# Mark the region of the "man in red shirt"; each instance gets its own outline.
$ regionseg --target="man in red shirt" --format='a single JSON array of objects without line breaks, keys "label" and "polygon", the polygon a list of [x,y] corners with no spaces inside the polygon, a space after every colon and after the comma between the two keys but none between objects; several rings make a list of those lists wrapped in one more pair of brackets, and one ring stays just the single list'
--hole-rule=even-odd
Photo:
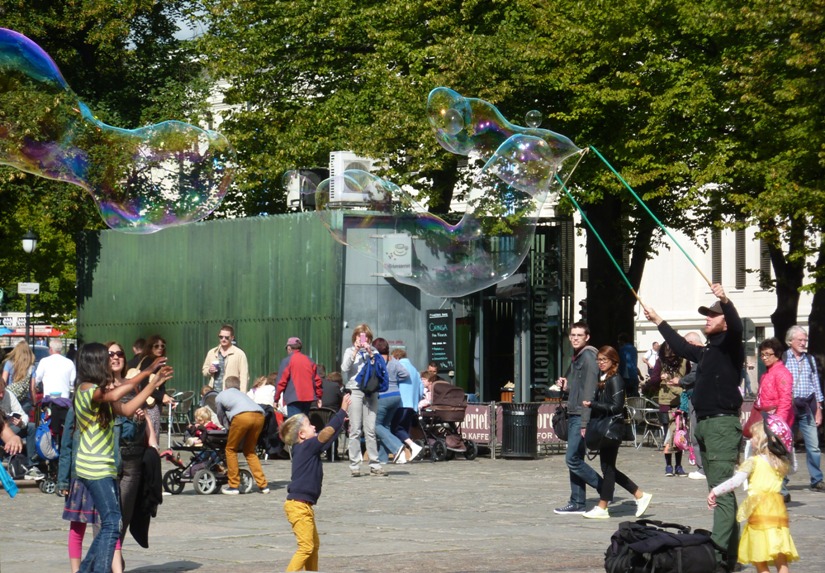
[{"label": "man in red shirt", "polygon": [[276,403],[282,395],[287,406],[287,416],[290,417],[298,413],[307,414],[312,406],[321,407],[321,401],[323,393],[322,380],[318,374],[316,365],[311,359],[301,352],[302,346],[301,340],[296,337],[290,337],[287,342],[286,347],[288,355],[282,362],[275,394]]}]

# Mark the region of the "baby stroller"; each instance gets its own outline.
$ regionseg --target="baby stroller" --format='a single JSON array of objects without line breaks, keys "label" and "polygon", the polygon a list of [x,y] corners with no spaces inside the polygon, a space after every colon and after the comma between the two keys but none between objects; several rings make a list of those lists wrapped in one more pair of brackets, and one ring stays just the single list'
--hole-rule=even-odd
[{"label": "baby stroller", "polygon": [[[163,489],[173,495],[181,494],[186,483],[192,483],[197,494],[208,495],[219,491],[221,485],[227,483],[225,450],[228,434],[228,430],[207,430],[202,436],[202,445],[196,445],[189,446],[176,442],[171,449],[161,453],[161,457],[177,466],[164,474],[162,481]],[[251,492],[255,483],[252,473],[246,469],[240,469],[240,480],[239,491],[243,494]],[[192,455],[188,463],[182,462],[180,452],[190,452]]]},{"label": "baby stroller", "polygon": [[37,479],[39,488],[44,493],[55,494],[59,461],[59,445],[61,441],[66,416],[71,405],[71,401],[65,398],[45,396],[38,407],[39,421],[35,435],[35,450],[40,461],[37,463],[37,467],[43,475],[43,479]]},{"label": "baby stroller", "polygon": [[478,446],[471,440],[462,439],[461,430],[461,423],[464,419],[466,410],[466,395],[463,389],[444,381],[434,382],[431,389],[431,405],[420,412],[420,425],[425,437],[421,445],[425,448],[424,455],[428,455],[434,461],[440,461],[452,459],[457,453],[461,453],[467,460],[474,460],[478,453]]}]

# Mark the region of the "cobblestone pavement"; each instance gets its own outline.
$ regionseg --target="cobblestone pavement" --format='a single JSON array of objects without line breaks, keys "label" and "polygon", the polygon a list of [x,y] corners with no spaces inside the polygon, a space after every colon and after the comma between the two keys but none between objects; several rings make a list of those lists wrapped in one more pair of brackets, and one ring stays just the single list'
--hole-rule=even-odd
[{"label": "cobblestone pavement", "polygon": [[[562,455],[547,455],[535,460],[495,460],[483,456],[471,462],[463,459],[434,463],[428,461],[386,466],[391,476],[351,478],[347,462],[325,463],[324,492],[315,511],[321,538],[320,569],[329,572],[533,572],[556,571],[589,573],[603,571],[603,556],[611,534],[622,520],[634,519],[633,496],[618,490],[609,520],[587,520],[579,516],[557,516],[551,510],[566,503],[569,493],[568,475]],[[124,551],[128,571],[141,573],[183,571],[203,573],[284,571],[295,548],[294,538],[282,508],[290,467],[288,461],[263,461],[272,492],[268,496],[255,493],[239,496],[197,495],[189,483],[180,495],[166,497],[150,530],[150,549],[144,550],[128,537]],[[1,492],[0,572],[5,573],[47,573],[69,571],[66,544],[68,525],[61,517],[63,499],[41,493],[32,482],[19,482],[21,491],[13,501]],[[651,447],[622,447],[618,466],[654,496],[647,517],[710,529],[712,513],[705,508],[706,482],[665,476],[663,455]],[[790,567],[794,573],[820,573],[825,562],[825,494],[810,491],[803,456],[801,472],[791,478],[791,531],[802,559]],[[589,506],[597,497],[589,491]]]}]

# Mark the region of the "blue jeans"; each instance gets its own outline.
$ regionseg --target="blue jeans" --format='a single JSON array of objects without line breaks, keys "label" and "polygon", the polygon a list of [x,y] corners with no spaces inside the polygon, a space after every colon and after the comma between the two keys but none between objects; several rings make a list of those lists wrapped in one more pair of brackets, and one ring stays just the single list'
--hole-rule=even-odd
[{"label": "blue jeans", "polygon": [[294,402],[287,405],[287,418],[294,416],[292,415],[301,414],[308,415],[310,410],[317,402],[307,401],[309,402]]},{"label": "blue jeans", "polygon": [[376,416],[375,432],[379,442],[379,461],[387,464],[389,453],[395,454],[402,447],[402,442],[392,433],[391,428],[392,421],[396,411],[402,406],[401,396],[379,397],[378,402],[378,408]]},{"label": "blue jeans", "polygon": [[817,427],[813,416],[809,414],[796,417],[794,424],[794,429],[798,428],[803,438],[806,452],[806,458],[810,479],[811,487],[823,480],[823,473],[820,468],[820,462],[821,454],[818,442],[818,438]]},{"label": "blue jeans", "polygon": [[598,491],[602,489],[602,479],[596,471],[585,462],[586,449],[584,440],[581,434],[581,416],[572,414],[569,418],[569,433],[565,457],[565,461],[569,470],[571,490],[570,503],[579,508],[584,508],[586,501],[586,485],[589,485]]},{"label": "blue jeans", "polygon": [[100,531],[95,537],[81,565],[79,573],[110,573],[116,544],[119,538],[121,526],[121,513],[117,481],[113,478],[107,478],[95,480],[79,478],[91,495],[100,520]]}]

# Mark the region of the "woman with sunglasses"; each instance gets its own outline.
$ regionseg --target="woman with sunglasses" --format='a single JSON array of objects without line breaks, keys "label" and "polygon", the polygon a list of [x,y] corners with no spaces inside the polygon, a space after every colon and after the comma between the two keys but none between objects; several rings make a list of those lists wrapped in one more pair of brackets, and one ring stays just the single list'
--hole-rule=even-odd
[{"label": "woman with sunglasses", "polygon": [[[597,359],[598,368],[601,373],[594,401],[583,401],[581,405],[592,410],[591,420],[605,416],[615,416],[623,412],[625,401],[625,387],[623,378],[618,374],[619,360],[618,351],[610,346],[603,346],[598,350]],[[586,519],[609,519],[608,503],[612,502],[616,483],[633,495],[636,501],[637,508],[635,516],[640,517],[644,514],[652,498],[652,494],[643,492],[629,477],[615,467],[620,444],[614,446],[602,447],[599,452],[603,481],[598,504],[583,514]]]},{"label": "woman with sunglasses", "polygon": [[[136,368],[142,372],[152,368],[156,368],[156,364],[166,365],[166,340],[156,333],[148,338],[147,342]],[[161,412],[160,408],[167,406],[174,401],[166,392],[165,384],[163,384],[155,389],[143,408],[146,416],[151,423],[156,435],[160,435],[160,424]]]}]

